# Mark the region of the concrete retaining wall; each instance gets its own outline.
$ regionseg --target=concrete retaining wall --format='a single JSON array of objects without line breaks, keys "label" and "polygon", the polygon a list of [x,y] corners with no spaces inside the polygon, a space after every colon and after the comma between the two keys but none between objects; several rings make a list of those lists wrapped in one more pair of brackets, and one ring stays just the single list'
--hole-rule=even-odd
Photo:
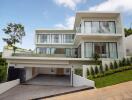
[{"label": "concrete retaining wall", "polygon": [[84,86],[95,87],[95,82],[91,80],[85,78],[75,74],[73,74],[73,86],[77,87],[80,86]]},{"label": "concrete retaining wall", "polygon": [[20,80],[18,79],[15,80],[3,83],[0,84],[0,94],[1,94],[14,87],[20,83]]}]

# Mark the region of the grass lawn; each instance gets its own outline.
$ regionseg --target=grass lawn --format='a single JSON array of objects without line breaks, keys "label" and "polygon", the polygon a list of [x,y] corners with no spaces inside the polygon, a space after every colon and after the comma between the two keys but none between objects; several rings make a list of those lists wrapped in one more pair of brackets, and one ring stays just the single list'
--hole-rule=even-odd
[{"label": "grass lawn", "polygon": [[128,71],[120,72],[110,75],[106,76],[94,79],[91,80],[94,80],[97,88],[99,88],[112,85],[117,84],[123,82],[132,81],[132,70],[126,70]]}]

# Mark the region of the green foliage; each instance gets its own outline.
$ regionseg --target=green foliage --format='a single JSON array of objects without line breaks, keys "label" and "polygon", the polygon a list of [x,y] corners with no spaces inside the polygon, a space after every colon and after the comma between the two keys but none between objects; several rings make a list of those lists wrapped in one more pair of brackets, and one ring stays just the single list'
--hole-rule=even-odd
[{"label": "green foliage", "polygon": [[132,56],[130,59],[130,60],[132,64]]},{"label": "green foliage", "polygon": [[126,61],[126,65],[130,66],[131,64],[129,58],[127,58]]},{"label": "green foliage", "polygon": [[93,57],[96,63],[98,61],[100,57],[98,53],[94,53],[96,54],[93,54]]},{"label": "green foliage", "polygon": [[99,67],[95,66],[95,74],[98,74],[99,72],[98,68]]},{"label": "green foliage", "polygon": [[110,64],[110,69],[114,69],[114,66],[112,62]]},{"label": "green foliage", "polygon": [[96,75],[95,74],[93,67],[91,67],[90,70],[92,76]]},{"label": "green foliage", "polygon": [[75,70],[75,74],[80,75],[78,76],[82,76],[82,68],[76,68]]},{"label": "green foliage", "polygon": [[99,70],[100,68],[100,73],[104,73],[102,64],[100,64]]},{"label": "green foliage", "polygon": [[108,71],[109,69],[107,64],[105,64],[105,71]]},{"label": "green foliage", "polygon": [[121,60],[119,60],[119,67],[122,67],[123,65]]},{"label": "green foliage", "polygon": [[122,60],[122,65],[125,66],[126,64],[126,59],[124,57]]},{"label": "green foliage", "polygon": [[7,73],[7,65],[6,60],[0,57],[0,83],[6,81]]},{"label": "green foliage", "polygon": [[88,68],[87,69],[87,74],[89,77],[90,73],[90,72]]},{"label": "green foliage", "polygon": [[117,69],[118,67],[118,65],[116,61],[114,61],[114,68]]},{"label": "green foliage", "polygon": [[9,23],[6,28],[3,29],[4,32],[7,36],[7,38],[3,38],[3,41],[7,43],[7,45],[13,47],[13,48],[14,54],[17,48],[15,45],[17,44],[15,43],[21,43],[22,37],[25,36],[24,26],[20,24],[10,23]]},{"label": "green foliage", "polygon": [[127,29],[127,28],[124,29],[125,35],[126,37],[130,35],[132,35],[132,29],[130,28]]}]

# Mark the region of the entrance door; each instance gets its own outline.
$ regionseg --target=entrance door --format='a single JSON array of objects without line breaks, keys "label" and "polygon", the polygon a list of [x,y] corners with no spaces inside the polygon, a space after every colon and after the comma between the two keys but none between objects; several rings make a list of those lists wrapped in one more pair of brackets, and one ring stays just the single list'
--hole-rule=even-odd
[{"label": "entrance door", "polygon": [[57,70],[56,74],[59,75],[64,75],[64,68],[57,68]]}]

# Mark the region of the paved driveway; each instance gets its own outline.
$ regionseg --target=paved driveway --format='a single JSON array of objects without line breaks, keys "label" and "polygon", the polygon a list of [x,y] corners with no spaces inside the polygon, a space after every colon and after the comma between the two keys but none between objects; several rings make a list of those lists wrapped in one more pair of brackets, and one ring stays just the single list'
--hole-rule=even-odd
[{"label": "paved driveway", "polygon": [[132,100],[132,81],[129,82],[127,82],[115,85],[102,88],[98,89],[89,90],[73,93],[64,95],[48,98],[43,100]]},{"label": "paved driveway", "polygon": [[67,86],[48,86],[32,85],[19,85],[15,87],[0,95],[0,100],[27,100],[35,98],[45,97],[46,96],[53,95],[61,93],[73,91],[85,88],[87,87],[78,87],[78,88]]},{"label": "paved driveway", "polygon": [[39,75],[38,75],[34,78],[26,82],[26,84],[40,85],[49,85],[62,86],[70,86],[70,76],[63,76],[49,75],[45,75],[41,74]]}]

